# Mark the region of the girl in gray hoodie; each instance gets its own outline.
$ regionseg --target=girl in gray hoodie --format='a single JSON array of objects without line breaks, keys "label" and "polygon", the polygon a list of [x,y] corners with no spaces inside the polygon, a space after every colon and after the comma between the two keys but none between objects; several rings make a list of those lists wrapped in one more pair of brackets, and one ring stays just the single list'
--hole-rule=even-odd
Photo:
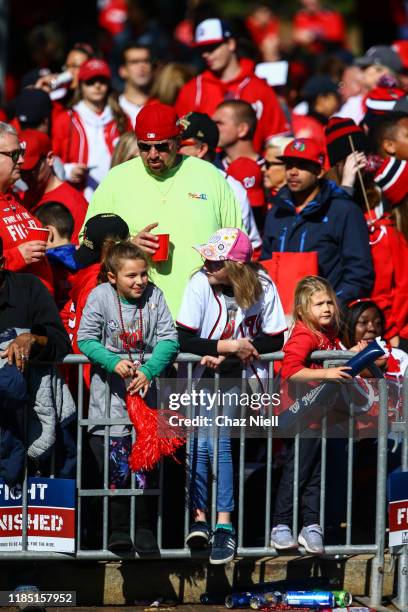
[{"label": "girl in gray hoodie", "polygon": [[[161,290],[148,280],[148,257],[130,241],[112,242],[105,253],[101,269],[102,281],[90,294],[83,312],[78,333],[78,346],[94,365],[91,379],[89,417],[91,423],[89,427],[90,444],[101,478],[103,474],[104,425],[92,424],[92,420],[105,418],[109,413],[110,419],[122,419],[127,416],[125,399],[127,392],[131,394],[140,392],[144,397],[153,378],[159,375],[174,359],[179,349],[177,334],[171,315]],[[110,425],[109,442],[109,485],[111,489],[128,487],[130,475],[128,460],[131,449],[131,426],[127,424]],[[129,533],[129,510],[128,497],[111,498],[110,511],[110,535],[108,548],[113,551],[128,549],[133,546]],[[150,548],[151,540],[148,536],[139,538],[143,541],[139,549]],[[110,387],[110,413],[106,409],[106,382]],[[145,361],[144,353],[151,353],[151,357]]]}]

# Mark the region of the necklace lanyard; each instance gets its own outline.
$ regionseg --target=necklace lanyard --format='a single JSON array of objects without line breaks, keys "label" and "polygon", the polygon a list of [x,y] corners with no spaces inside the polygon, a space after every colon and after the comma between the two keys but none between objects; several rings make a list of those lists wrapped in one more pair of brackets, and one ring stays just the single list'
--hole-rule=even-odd
[{"label": "necklace lanyard", "polygon": [[137,340],[136,339],[137,344],[136,348],[139,352],[139,360],[134,360],[131,353],[130,349],[130,345],[126,338],[126,334],[123,317],[122,307],[119,295],[116,290],[116,293],[118,304],[119,315],[122,332],[124,349],[127,351],[130,361],[132,361],[137,369],[142,365],[144,358],[144,337],[142,309],[140,305],[138,309],[139,313],[139,336]]}]

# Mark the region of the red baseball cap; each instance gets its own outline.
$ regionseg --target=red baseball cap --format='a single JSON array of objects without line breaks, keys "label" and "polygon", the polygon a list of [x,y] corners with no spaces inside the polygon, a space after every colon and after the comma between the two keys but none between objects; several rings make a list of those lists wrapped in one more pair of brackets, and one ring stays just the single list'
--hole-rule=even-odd
[{"label": "red baseball cap", "polygon": [[296,138],[286,146],[281,156],[277,156],[277,159],[284,161],[292,159],[301,159],[307,161],[313,162],[319,166],[323,166],[325,154],[314,140],[306,138]]},{"label": "red baseball cap", "polygon": [[47,134],[33,129],[28,129],[20,132],[19,137],[21,147],[25,149],[24,162],[21,167],[22,170],[30,170],[35,167],[41,157],[46,156],[52,149],[52,144],[50,139]]},{"label": "red baseball cap", "polygon": [[96,77],[103,77],[110,81],[111,77],[111,71],[108,64],[103,60],[97,58],[93,58],[84,62],[81,66],[78,74],[78,78],[79,82],[86,81]]},{"label": "red baseball cap", "polygon": [[246,189],[249,201],[252,207],[257,207],[264,206],[265,202],[265,195],[263,189],[263,178],[262,171],[257,162],[249,158],[243,157],[239,157],[230,164],[227,171],[227,175],[237,179],[243,186]]},{"label": "red baseball cap", "polygon": [[175,137],[181,132],[181,126],[177,115],[173,107],[158,102],[156,103],[148,104],[142,108],[137,117],[136,121],[135,132],[138,140],[147,141],[160,141]]}]

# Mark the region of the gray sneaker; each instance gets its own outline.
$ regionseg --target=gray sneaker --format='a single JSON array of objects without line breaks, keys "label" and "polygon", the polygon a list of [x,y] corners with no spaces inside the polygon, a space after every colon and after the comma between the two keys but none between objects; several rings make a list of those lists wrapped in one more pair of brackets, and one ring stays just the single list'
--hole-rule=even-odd
[{"label": "gray sneaker", "polygon": [[279,524],[272,529],[271,536],[271,546],[278,550],[282,550],[294,548],[297,548],[297,544],[293,537],[292,532],[289,526],[283,524]]},{"label": "gray sneaker", "polygon": [[321,554],[324,552],[323,535],[322,529],[319,524],[315,524],[303,527],[298,537],[298,543],[305,548],[308,553],[315,554]]}]

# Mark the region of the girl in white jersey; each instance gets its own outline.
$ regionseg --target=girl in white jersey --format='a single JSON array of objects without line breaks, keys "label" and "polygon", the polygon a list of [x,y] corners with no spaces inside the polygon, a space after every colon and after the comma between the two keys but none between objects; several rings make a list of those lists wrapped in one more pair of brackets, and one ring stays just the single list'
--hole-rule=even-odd
[{"label": "girl in white jersey", "polygon": [[[218,369],[223,378],[241,378],[242,367],[247,366],[249,376],[266,379],[267,369],[257,360],[259,354],[281,350],[286,326],[284,314],[275,286],[259,264],[251,263],[252,247],[249,238],[238,228],[222,228],[209,238],[209,242],[196,248],[205,260],[202,268],[193,275],[186,288],[177,322],[181,350],[203,356],[199,373],[206,378],[211,377],[211,370]],[[233,474],[230,438],[224,427],[219,437],[218,450],[217,498],[217,521],[212,541],[210,564],[222,564],[234,559],[236,545],[235,534],[231,521],[231,513],[234,509]],[[210,531],[207,523],[208,487],[208,461],[213,461],[213,431],[209,428],[202,428],[194,440],[191,460],[190,491],[193,520],[186,542],[192,548],[201,548],[209,545]],[[210,417],[205,405],[201,409]],[[227,410],[234,410],[232,404]]]}]

